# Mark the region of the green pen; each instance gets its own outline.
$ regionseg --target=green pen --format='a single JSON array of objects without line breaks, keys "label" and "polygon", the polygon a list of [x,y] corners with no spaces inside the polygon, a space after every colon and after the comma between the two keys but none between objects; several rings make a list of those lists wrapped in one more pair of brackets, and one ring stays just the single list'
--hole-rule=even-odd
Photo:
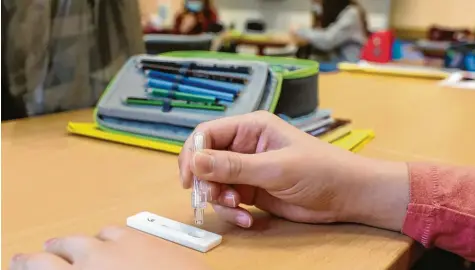
[{"label": "green pen", "polygon": [[192,94],[179,92],[175,92],[168,90],[153,88],[149,88],[145,91],[149,94],[160,97],[168,97],[180,100],[182,100],[194,102],[215,103],[216,101],[216,97],[207,96]]},{"label": "green pen", "polygon": [[[192,109],[210,110],[215,111],[225,111],[227,107],[220,105],[216,105],[204,103],[197,103],[193,102],[185,101],[170,100],[170,107]],[[124,102],[129,105],[135,105],[158,106],[165,106],[165,101],[161,99],[152,99],[137,97],[127,97]]]}]

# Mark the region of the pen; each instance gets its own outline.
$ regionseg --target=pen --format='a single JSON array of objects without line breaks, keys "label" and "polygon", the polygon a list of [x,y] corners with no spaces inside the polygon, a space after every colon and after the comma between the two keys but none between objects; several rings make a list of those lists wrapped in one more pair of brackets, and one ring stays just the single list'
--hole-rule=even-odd
[{"label": "pen", "polygon": [[154,88],[170,90],[176,90],[180,92],[192,94],[202,95],[214,97],[221,100],[233,102],[234,100],[234,96],[233,94],[216,91],[204,89],[202,88],[174,83],[162,80],[149,78],[147,82],[147,87]]},{"label": "pen", "polygon": [[204,110],[217,111],[225,111],[226,107],[221,105],[217,105],[202,103],[194,103],[187,101],[183,101],[167,100],[169,101],[158,99],[152,99],[136,97],[127,97],[124,102],[129,105],[138,105],[155,106],[175,108],[196,109]]},{"label": "pen", "polygon": [[221,71],[239,73],[250,74],[250,68],[241,66],[233,65],[228,65],[222,66],[222,65],[206,63],[186,62],[171,62],[157,59],[157,60],[144,59],[140,60],[140,64],[157,64],[170,67],[180,68],[193,70],[197,69],[207,71]]},{"label": "pen", "polygon": [[[204,224],[204,210],[207,205],[207,194],[208,190],[202,185],[201,180],[194,176],[193,175],[192,197],[191,195],[192,202],[192,206],[194,214],[194,220],[195,224],[200,225]],[[206,141],[205,136],[202,132],[198,132],[193,135],[193,149],[192,149],[194,153],[204,150],[206,147]]]},{"label": "pen", "polygon": [[147,90],[146,88],[146,93],[155,96],[180,100],[190,101],[194,102],[215,103],[216,103],[216,99],[215,97],[192,94],[185,93],[162,89],[152,88],[148,88]]},{"label": "pen", "polygon": [[[220,74],[216,72],[209,72],[194,70],[187,69],[185,70],[181,70],[180,68],[164,66],[157,64],[139,63],[135,66],[139,69],[144,70],[142,71],[153,70],[167,72],[174,74],[181,74],[185,76],[192,76],[192,77],[208,79],[215,81],[227,82],[231,83],[244,84],[248,84],[248,79],[241,76],[236,76],[232,73],[228,74],[224,73]],[[185,74],[182,74],[182,71],[184,71]]]},{"label": "pen", "polygon": [[242,85],[234,84],[223,82],[219,82],[207,79],[199,78],[188,77],[180,75],[172,74],[159,71],[152,70],[148,70],[144,72],[149,78],[159,79],[190,86],[199,87],[210,90],[227,92],[236,95],[241,91]]}]

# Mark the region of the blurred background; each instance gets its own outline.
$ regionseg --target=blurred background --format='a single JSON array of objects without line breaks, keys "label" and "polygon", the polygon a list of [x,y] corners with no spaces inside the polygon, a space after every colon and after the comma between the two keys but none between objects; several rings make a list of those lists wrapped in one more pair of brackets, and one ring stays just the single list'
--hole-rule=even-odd
[{"label": "blurred background", "polygon": [[442,0],[259,0],[137,0],[91,0],[83,1],[61,0],[40,1],[26,0],[3,0],[2,5],[2,57],[2,99],[2,120],[14,119],[94,106],[112,78],[130,56],[142,53],[157,54],[170,51],[199,50],[259,55],[303,58],[318,61],[322,71],[335,69],[335,65],[341,62],[357,63],[363,61],[379,63],[393,63],[444,69],[450,68],[471,71],[475,68],[474,44],[475,21],[471,13],[475,10],[475,0],[454,0],[449,2]]}]

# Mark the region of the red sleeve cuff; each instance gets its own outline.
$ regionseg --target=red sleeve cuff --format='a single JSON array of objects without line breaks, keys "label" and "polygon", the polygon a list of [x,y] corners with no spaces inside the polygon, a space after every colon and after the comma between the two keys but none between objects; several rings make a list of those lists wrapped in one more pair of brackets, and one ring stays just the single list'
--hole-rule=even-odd
[{"label": "red sleeve cuff", "polygon": [[441,166],[426,164],[413,163],[409,165],[410,177],[410,202],[408,206],[405,221],[403,225],[402,232],[427,247],[436,246],[460,255],[475,262],[475,169],[458,167]]}]

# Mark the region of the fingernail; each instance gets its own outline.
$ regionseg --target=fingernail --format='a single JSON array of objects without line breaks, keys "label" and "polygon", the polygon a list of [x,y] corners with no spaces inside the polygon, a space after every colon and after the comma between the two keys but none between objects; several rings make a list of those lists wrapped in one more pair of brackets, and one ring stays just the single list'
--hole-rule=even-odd
[{"label": "fingernail", "polygon": [[247,215],[243,214],[239,214],[236,218],[236,221],[238,225],[245,228],[249,228],[250,226],[250,219]]},{"label": "fingernail", "polygon": [[197,173],[202,174],[208,174],[212,172],[214,167],[214,157],[206,153],[202,152],[196,152],[193,157],[194,166],[197,171]]},{"label": "fingernail", "polygon": [[44,247],[47,247],[53,243],[57,240],[57,238],[53,238],[48,240],[44,243]]},{"label": "fingernail", "polygon": [[225,199],[229,205],[230,204],[232,207],[236,207],[236,203],[234,194],[225,194]]}]

